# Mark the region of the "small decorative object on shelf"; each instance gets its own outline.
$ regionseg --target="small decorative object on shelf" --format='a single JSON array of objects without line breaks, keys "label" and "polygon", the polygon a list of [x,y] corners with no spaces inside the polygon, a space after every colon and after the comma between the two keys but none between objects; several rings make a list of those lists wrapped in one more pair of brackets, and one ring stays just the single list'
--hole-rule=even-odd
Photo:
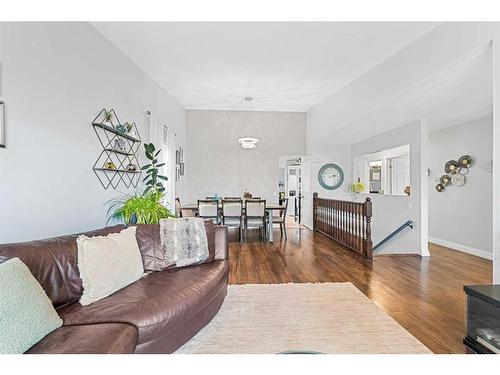
[{"label": "small decorative object on shelf", "polygon": [[128,172],[129,171],[135,172],[137,170],[137,166],[135,164],[129,163],[131,164],[128,164],[126,168]]},{"label": "small decorative object on shelf", "polygon": [[409,185],[405,186],[404,193],[409,196],[410,196],[411,192],[411,187],[412,186]]},{"label": "small decorative object on shelf", "polygon": [[139,163],[136,155],[141,141],[135,122],[121,124],[114,110],[102,109],[92,123],[95,132],[102,147],[102,151],[93,166],[93,170],[105,190],[111,186],[115,190],[121,182],[127,188],[132,186],[137,187],[140,178],[141,172],[137,167]]},{"label": "small decorative object on shelf", "polygon": [[104,163],[103,168],[104,169],[112,170],[116,170],[117,169],[115,164],[112,161],[108,161]]},{"label": "small decorative object on shelf", "polygon": [[125,152],[127,150],[127,146],[125,140],[122,138],[116,138],[114,141],[113,150]]},{"label": "small decorative object on shelf", "polygon": [[243,198],[246,199],[250,199],[252,198],[252,194],[246,191],[245,191],[243,195]]}]

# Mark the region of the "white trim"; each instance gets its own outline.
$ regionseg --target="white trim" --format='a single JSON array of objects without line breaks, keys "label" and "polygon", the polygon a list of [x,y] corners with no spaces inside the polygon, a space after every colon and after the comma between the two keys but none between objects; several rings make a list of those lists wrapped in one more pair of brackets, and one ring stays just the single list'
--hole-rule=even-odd
[{"label": "white trim", "polygon": [[493,254],[484,250],[477,249],[472,247],[461,244],[448,241],[432,237],[429,237],[428,240],[429,242],[445,247],[462,252],[480,257],[485,259],[492,260],[493,258]]}]

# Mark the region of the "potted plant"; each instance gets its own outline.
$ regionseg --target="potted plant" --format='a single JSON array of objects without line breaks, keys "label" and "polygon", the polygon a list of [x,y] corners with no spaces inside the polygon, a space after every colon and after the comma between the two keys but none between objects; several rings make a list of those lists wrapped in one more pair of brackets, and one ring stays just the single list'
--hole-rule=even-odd
[{"label": "potted plant", "polygon": [[126,195],[122,197],[111,200],[108,212],[108,221],[112,219],[118,220],[128,224],[157,224],[162,218],[176,217],[168,208],[163,205],[162,201],[164,197],[165,188],[161,180],[167,181],[167,177],[159,174],[159,169],[165,163],[159,163],[157,158],[162,150],[156,150],[154,144],[144,144],[146,158],[147,157],[151,162],[140,169],[146,171],[146,175],[143,181],[146,186],[142,194],[136,193],[132,195]]},{"label": "potted plant", "polygon": [[364,183],[361,182],[359,178],[358,177],[358,181],[351,184],[351,193],[353,194],[354,200],[358,200],[357,199],[358,194],[364,192],[366,187]]}]

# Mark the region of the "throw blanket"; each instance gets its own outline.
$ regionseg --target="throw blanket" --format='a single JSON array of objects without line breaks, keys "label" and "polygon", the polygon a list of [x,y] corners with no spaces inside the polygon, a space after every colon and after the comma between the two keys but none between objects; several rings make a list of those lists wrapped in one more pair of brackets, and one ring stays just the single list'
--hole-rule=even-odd
[{"label": "throw blanket", "polygon": [[207,237],[203,218],[188,217],[190,218],[179,218],[161,219],[159,223],[160,225],[160,237],[165,261],[169,263],[175,263],[176,267],[181,267],[201,263],[209,257]]}]

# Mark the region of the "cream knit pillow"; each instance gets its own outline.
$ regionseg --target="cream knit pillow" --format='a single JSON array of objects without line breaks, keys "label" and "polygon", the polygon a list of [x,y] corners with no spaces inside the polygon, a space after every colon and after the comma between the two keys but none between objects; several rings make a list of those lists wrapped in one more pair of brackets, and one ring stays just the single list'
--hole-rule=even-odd
[{"label": "cream knit pillow", "polygon": [[108,296],[115,292],[140,279],[144,272],[142,260],[136,237],[136,227],[130,227],[123,230],[119,233],[115,233],[104,236],[88,237],[84,235],[79,236],[77,240],[78,250],[78,266],[83,287],[83,293],[80,299],[81,305],[88,305]]}]

